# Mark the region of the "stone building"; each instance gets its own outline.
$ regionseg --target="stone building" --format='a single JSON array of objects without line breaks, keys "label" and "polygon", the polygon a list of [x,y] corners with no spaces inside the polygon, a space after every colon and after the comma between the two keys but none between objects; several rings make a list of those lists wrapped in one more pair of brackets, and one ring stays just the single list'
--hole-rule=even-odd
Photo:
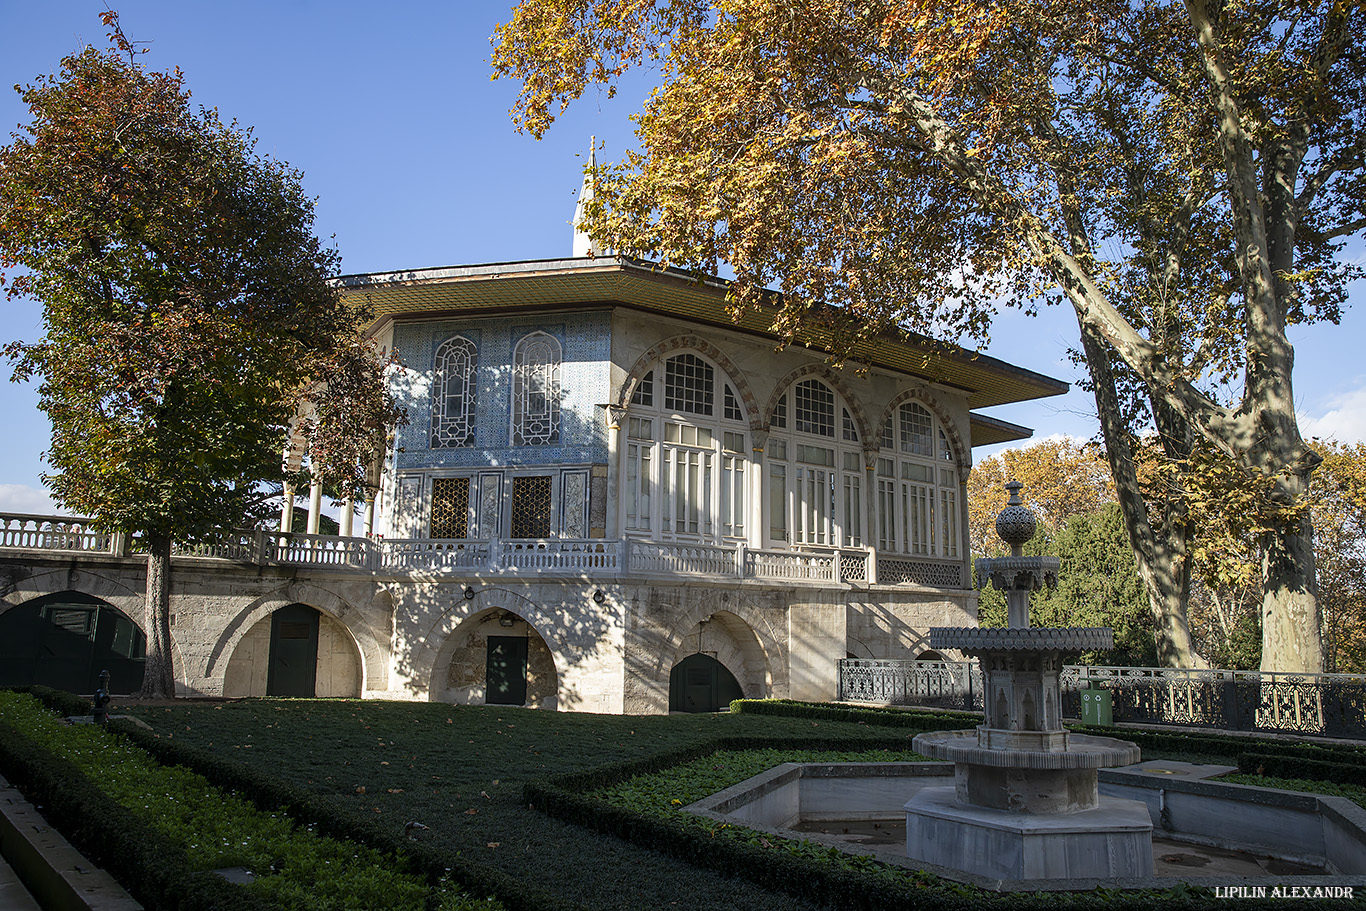
[{"label": "stone building", "polygon": [[[317,535],[317,495],[309,529],[244,533],[176,558],[172,578],[176,672],[184,694],[352,696],[522,705],[612,713],[715,710],[735,696],[834,699],[840,657],[916,657],[928,651],[928,627],[974,625],[965,487],[972,446],[1029,436],[1027,429],[976,413],[977,409],[1061,393],[1066,385],[980,354],[893,337],[864,347],[857,364],[833,371],[819,348],[778,347],[762,313],[730,321],[723,285],[623,257],[590,256],[346,277],[345,293],[365,297],[376,312],[375,336],[407,365],[394,379],[409,416],[376,480],[376,499],[337,536]],[[12,679],[77,679],[120,657],[128,682],[136,675],[144,566],[120,539],[72,519],[7,516],[0,542],[0,665]]]}]

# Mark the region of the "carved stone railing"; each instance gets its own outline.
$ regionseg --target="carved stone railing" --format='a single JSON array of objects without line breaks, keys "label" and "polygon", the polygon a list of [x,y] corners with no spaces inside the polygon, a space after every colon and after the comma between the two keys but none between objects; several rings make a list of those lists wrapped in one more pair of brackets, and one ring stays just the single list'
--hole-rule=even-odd
[{"label": "carved stone railing", "polygon": [[64,551],[112,553],[116,543],[114,535],[95,529],[91,520],[82,518],[16,514],[0,514],[0,548],[48,551]]},{"label": "carved stone railing", "polygon": [[[1082,689],[1104,689],[1110,693],[1114,721],[1255,731],[1275,731],[1366,739],[1366,674],[1301,674],[1205,669],[1139,668],[1065,665],[1060,677],[1064,715],[1079,718]],[[981,710],[982,690],[976,662],[922,662],[906,660],[847,659],[840,661],[840,698],[849,701],[899,705],[916,705]]]},{"label": "carved stone railing", "polygon": [[[403,574],[455,572],[548,575],[674,576],[756,580],[821,586],[906,584],[955,589],[967,587],[965,563],[881,556],[869,548],[751,549],[744,544],[722,545],[641,540],[573,539],[475,540],[363,538],[270,531],[224,532],[210,540],[174,546],[173,554],[182,558],[224,560],[261,565],[279,565]],[[0,514],[0,550],[74,552],[123,556],[139,551],[139,541],[95,530],[89,520],[60,517]]]}]

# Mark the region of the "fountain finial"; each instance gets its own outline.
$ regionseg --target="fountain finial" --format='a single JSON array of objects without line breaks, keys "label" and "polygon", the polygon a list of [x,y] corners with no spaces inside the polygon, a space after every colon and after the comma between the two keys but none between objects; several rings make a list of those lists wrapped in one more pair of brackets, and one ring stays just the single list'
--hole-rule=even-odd
[{"label": "fountain finial", "polygon": [[1020,495],[1024,485],[1016,479],[1004,485],[1010,494],[1008,504],[998,515],[996,522],[996,529],[999,537],[1011,547],[1012,556],[1018,557],[1022,555],[1022,546],[1034,536],[1037,530],[1037,521],[1032,511],[1023,505]]}]

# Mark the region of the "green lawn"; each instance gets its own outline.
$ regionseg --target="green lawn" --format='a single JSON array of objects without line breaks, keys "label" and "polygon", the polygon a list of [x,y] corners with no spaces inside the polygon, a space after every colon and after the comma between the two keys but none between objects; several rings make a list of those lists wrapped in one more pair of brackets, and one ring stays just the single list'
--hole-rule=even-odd
[{"label": "green lawn", "polygon": [[589,908],[804,909],[816,906],[763,890],[549,818],[524,805],[521,786],[528,780],[635,758],[721,736],[808,736],[878,740],[904,737],[908,748],[913,733],[879,726],[753,715],[711,715],[631,717],[559,713],[501,707],[455,707],[442,704],[307,700],[252,700],[234,703],[127,708],[159,734],[250,762],[355,812],[372,816],[374,825],[399,833],[410,820],[429,826],[420,836],[431,844],[494,867]]}]

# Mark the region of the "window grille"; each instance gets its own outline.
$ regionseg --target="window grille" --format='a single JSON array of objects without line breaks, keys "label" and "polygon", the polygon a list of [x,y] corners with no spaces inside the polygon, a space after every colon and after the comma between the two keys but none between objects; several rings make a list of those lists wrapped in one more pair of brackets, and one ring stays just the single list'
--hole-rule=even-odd
[{"label": "window grille", "polygon": [[645,376],[638,384],[632,395],[631,404],[646,407],[652,407],[654,403],[653,389],[654,375],[652,369]]},{"label": "window grille", "polygon": [[842,409],[842,437],[844,441],[851,442],[859,442],[859,435],[855,424],[847,409]]},{"label": "window grille", "polygon": [[477,349],[469,339],[457,336],[444,342],[436,352],[432,404],[432,423],[431,444],[433,448],[452,448],[473,446],[474,440],[476,393]]},{"label": "window grille", "polygon": [[552,478],[548,476],[512,478],[511,524],[510,535],[513,539],[533,538],[548,538],[551,533]]},{"label": "window grille", "polygon": [[468,537],[469,521],[469,502],[470,480],[467,476],[460,478],[438,478],[433,481],[430,537],[434,538],[453,539],[463,539]]},{"label": "window grille", "polygon": [[714,414],[714,371],[711,365],[694,355],[685,353],[669,359],[666,364],[664,409],[676,412],[709,415]]},{"label": "window grille", "polygon": [[560,441],[560,380],[561,352],[559,344],[554,338],[543,333],[533,333],[520,341],[514,355],[513,418],[512,444],[516,446],[553,444]]},{"label": "window grille", "polygon": [[828,437],[835,437],[835,399],[833,391],[823,384],[813,379],[799,382],[795,388],[795,429],[799,432]]},{"label": "window grille", "polygon": [[932,456],[933,420],[930,412],[914,402],[903,404],[900,409],[900,444],[903,452],[927,456]]},{"label": "window grille", "polygon": [[732,389],[729,385],[724,385],[724,415],[726,419],[733,420],[743,420],[744,414]]},{"label": "window grille", "polygon": [[775,405],[770,425],[771,429],[785,429],[787,426],[787,402],[785,394]]}]

